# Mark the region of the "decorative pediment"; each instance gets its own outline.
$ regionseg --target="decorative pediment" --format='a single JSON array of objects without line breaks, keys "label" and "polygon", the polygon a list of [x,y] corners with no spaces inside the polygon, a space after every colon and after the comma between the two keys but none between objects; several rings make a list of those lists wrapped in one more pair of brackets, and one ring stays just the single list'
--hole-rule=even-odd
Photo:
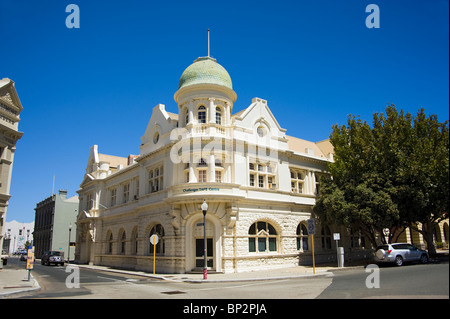
[{"label": "decorative pediment", "polygon": [[5,110],[10,112],[17,116],[18,116],[23,109],[22,105],[19,98],[13,81],[7,78],[0,79],[0,101],[3,105],[2,106]]}]

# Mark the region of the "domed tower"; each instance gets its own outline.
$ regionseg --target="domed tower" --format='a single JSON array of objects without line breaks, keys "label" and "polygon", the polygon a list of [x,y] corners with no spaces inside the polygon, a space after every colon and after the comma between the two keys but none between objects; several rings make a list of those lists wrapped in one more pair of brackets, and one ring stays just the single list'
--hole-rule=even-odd
[{"label": "domed tower", "polygon": [[229,126],[233,104],[236,100],[237,96],[232,87],[232,82],[230,76],[224,67],[217,63],[216,59],[213,58],[209,57],[199,57],[183,72],[179,81],[179,87],[174,96],[179,108],[179,127],[185,127],[189,129],[198,124],[205,128],[210,127]]}]

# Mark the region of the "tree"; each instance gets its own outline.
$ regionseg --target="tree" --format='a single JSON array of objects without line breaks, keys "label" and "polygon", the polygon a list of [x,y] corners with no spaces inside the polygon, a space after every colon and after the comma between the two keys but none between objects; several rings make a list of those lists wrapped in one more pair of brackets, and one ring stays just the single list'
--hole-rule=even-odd
[{"label": "tree", "polygon": [[[323,224],[343,224],[348,228],[359,229],[375,247],[379,242],[384,243],[383,229],[389,228],[389,242],[394,241],[398,238],[401,229],[411,226],[423,234],[431,253],[434,252],[433,231],[436,223],[446,216],[448,209],[448,163],[448,122],[439,123],[435,114],[427,118],[422,108],[413,119],[410,113],[398,112],[394,105],[386,107],[386,115],[374,113],[372,127],[353,115],[348,117],[346,126],[334,126],[329,140],[334,147],[334,163],[330,163],[329,168],[331,175],[321,181],[321,191],[316,200],[314,211]],[[417,228],[417,223],[423,224],[422,230]]]}]

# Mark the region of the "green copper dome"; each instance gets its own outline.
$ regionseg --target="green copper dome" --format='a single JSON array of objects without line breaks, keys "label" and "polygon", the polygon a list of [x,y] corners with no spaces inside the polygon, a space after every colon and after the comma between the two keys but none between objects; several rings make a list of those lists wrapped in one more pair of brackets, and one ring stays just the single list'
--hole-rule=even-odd
[{"label": "green copper dome", "polygon": [[179,89],[189,86],[199,84],[214,84],[224,86],[232,90],[232,82],[230,77],[227,71],[211,57],[201,57],[196,59],[193,64],[186,68],[181,77],[179,81]]}]

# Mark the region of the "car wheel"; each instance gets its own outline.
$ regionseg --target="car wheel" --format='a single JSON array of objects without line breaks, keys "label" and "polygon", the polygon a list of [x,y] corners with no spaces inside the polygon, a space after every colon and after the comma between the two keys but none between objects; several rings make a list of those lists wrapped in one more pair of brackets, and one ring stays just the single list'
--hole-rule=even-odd
[{"label": "car wheel", "polygon": [[396,266],[398,266],[399,267],[403,265],[403,258],[400,256],[396,256],[395,261]]},{"label": "car wheel", "polygon": [[383,249],[379,249],[378,251],[377,249],[376,256],[379,260],[380,260],[384,259],[385,251]]},{"label": "car wheel", "polygon": [[426,254],[422,254],[421,259],[420,257],[420,261],[423,265],[424,264],[428,263],[428,259],[429,260],[427,255]]}]

